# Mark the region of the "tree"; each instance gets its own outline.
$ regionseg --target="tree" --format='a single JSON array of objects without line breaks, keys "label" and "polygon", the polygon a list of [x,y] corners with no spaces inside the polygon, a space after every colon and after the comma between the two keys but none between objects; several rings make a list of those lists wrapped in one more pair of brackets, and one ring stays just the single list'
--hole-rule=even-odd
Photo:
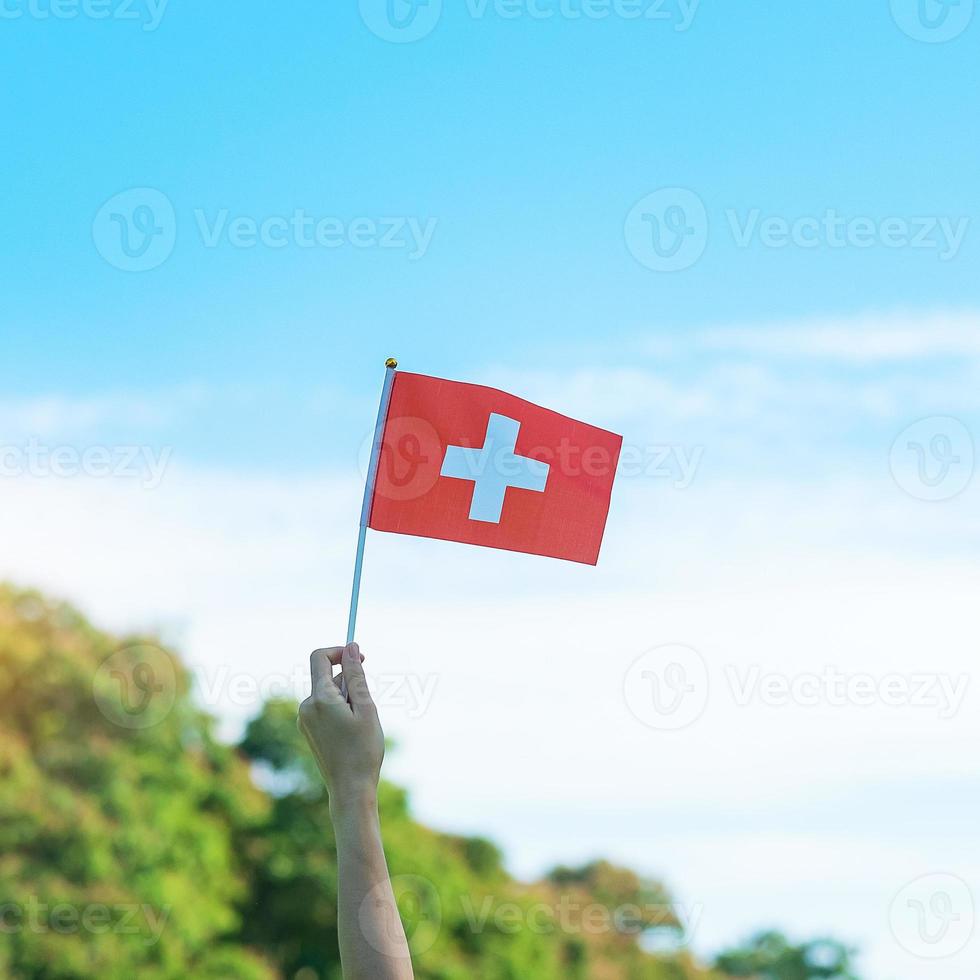
[{"label": "tree", "polygon": [[853,952],[835,940],[819,940],[793,945],[780,933],[771,931],[758,934],[746,946],[721,953],[716,960],[716,967],[729,977],[748,977],[754,980],[856,980],[851,960]]},{"label": "tree", "polygon": [[98,977],[108,980],[180,980],[184,978],[270,980],[277,975],[272,965],[230,938],[238,931],[248,878],[233,845],[234,833],[263,818],[269,802],[252,784],[247,767],[234,751],[213,739],[211,720],[191,706],[187,673],[167,652],[138,636],[119,641],[93,629],[71,607],[47,601],[38,594],[1,587],[0,592],[0,832],[0,893],[3,897],[0,958],[3,977],[53,980]]}]

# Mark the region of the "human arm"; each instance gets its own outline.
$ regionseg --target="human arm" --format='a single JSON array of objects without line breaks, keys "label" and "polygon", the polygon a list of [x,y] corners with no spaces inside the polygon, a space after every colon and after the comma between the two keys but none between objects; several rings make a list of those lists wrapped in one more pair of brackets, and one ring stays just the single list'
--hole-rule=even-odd
[{"label": "human arm", "polygon": [[[335,832],[338,860],[338,937],[345,980],[411,980],[414,976],[407,942],[398,911],[383,850],[377,801],[377,791],[384,751],[384,738],[375,704],[367,688],[359,648],[354,644],[315,651],[311,656],[312,694],[300,707],[299,724],[308,741],[328,789],[330,812]],[[339,663],[343,674],[333,679],[331,667]],[[340,691],[341,676],[346,684],[347,698]]]}]

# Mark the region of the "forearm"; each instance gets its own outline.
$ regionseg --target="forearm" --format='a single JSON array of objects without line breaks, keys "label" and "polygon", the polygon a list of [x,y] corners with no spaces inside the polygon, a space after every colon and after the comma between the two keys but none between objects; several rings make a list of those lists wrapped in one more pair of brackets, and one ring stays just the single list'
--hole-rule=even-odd
[{"label": "forearm", "polygon": [[338,914],[339,943],[345,980],[410,980],[414,976],[407,943],[392,889],[382,845],[376,795],[373,791],[365,791],[330,800],[337,847],[339,891]]}]

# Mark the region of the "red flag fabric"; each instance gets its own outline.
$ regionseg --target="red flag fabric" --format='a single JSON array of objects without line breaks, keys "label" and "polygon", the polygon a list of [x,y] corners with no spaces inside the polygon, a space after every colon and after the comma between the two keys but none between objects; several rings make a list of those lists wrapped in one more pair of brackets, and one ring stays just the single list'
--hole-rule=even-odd
[{"label": "red flag fabric", "polygon": [[495,389],[397,371],[393,380],[368,523],[377,530],[427,537],[597,564],[623,438]]}]

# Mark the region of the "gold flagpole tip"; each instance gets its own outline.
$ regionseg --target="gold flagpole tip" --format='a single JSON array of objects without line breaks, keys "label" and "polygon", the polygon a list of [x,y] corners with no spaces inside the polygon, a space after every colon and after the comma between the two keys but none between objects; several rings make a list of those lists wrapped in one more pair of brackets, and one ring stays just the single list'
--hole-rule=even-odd
[{"label": "gold flagpole tip", "polygon": [[398,363],[397,359],[393,358],[388,358],[385,363],[386,368],[393,369],[398,368]]}]

